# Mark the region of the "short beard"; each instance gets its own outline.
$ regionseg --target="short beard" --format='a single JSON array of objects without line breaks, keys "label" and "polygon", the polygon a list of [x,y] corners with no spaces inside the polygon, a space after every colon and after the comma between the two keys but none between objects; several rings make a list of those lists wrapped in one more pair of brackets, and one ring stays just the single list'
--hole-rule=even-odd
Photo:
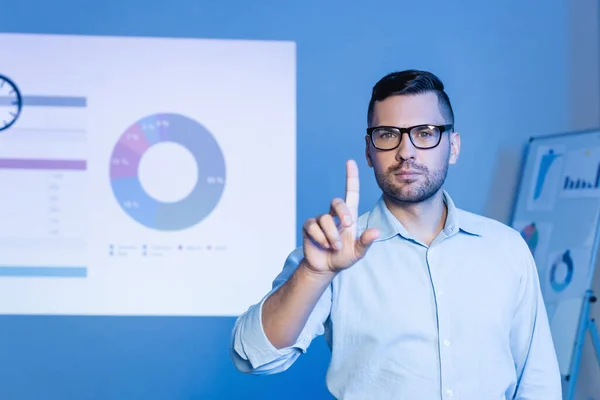
[{"label": "short beard", "polygon": [[[413,163],[414,162],[404,161],[399,164],[389,168],[386,172],[376,172],[375,174],[377,183],[383,192],[388,198],[396,203],[421,203],[433,197],[441,188],[445,182],[448,171],[448,162],[445,162],[443,166],[440,170],[430,171],[427,167]],[[422,174],[419,178],[425,181],[418,183],[411,183],[407,181],[404,187],[400,187],[394,175],[399,169],[407,167]]]}]

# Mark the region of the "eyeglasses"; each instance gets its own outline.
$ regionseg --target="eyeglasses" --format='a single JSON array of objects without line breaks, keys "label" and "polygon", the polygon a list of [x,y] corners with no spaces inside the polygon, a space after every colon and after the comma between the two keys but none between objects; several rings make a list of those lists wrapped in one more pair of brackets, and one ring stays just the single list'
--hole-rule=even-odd
[{"label": "eyeglasses", "polygon": [[399,146],[404,133],[408,133],[411,142],[417,149],[430,149],[439,145],[443,133],[449,130],[453,129],[453,124],[447,125],[419,125],[406,128],[402,128],[390,126],[380,126],[367,128],[367,133],[370,137],[374,147],[380,150],[392,150]]}]

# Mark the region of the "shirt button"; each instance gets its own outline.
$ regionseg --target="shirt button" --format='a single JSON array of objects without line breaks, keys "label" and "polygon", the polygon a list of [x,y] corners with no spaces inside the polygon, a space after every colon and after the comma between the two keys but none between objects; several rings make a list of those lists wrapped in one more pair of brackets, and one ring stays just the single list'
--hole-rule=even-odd
[{"label": "shirt button", "polygon": [[444,295],[444,291],[442,290],[441,290],[437,293],[441,296]]},{"label": "shirt button", "polygon": [[446,390],[446,394],[448,397],[452,397],[453,395],[453,391],[449,389]]},{"label": "shirt button", "polygon": [[449,347],[451,343],[449,340],[444,340],[443,344],[445,345],[443,346]]}]

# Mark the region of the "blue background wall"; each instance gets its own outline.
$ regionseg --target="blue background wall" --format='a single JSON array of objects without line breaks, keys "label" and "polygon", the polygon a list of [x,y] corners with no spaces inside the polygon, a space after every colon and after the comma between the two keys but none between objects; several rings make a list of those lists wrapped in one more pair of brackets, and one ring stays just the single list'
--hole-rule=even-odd
[{"label": "blue background wall", "polygon": [[[460,207],[508,222],[524,146],[529,136],[570,130],[573,93],[569,93],[570,55],[568,12],[562,0],[546,0],[543,7],[519,0],[490,3],[478,1],[422,1],[324,2],[312,0],[297,2],[222,0],[218,2],[149,0],[144,2],[108,0],[86,4],[76,0],[37,1],[23,0],[1,3],[0,31],[8,32],[283,40],[297,41],[298,55],[298,187],[297,234],[304,219],[327,210],[331,197],[343,195],[345,159],[358,159],[362,178],[361,211],[367,211],[380,193],[363,157],[366,108],[373,83],[391,70],[414,68],[430,69],[444,79],[455,108],[457,128],[463,134],[463,152],[458,165],[451,169],[447,187]],[[244,376],[234,369],[227,354],[233,318],[141,318],[34,316],[0,316],[0,399],[175,399],[217,398],[304,399],[328,398],[324,380],[329,354],[322,338],[314,343],[307,354],[286,373],[269,377]],[[11,56],[0,51],[0,70],[3,57]]]}]

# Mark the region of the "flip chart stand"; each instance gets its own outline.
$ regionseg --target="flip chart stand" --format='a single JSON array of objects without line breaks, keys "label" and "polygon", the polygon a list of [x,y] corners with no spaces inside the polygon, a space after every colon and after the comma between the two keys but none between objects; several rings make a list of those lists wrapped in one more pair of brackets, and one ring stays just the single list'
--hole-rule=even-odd
[{"label": "flip chart stand", "polygon": [[573,400],[580,366],[581,359],[585,338],[585,334],[589,330],[599,366],[600,366],[600,336],[596,322],[590,315],[591,305],[597,301],[597,299],[592,290],[588,290],[584,299],[583,310],[579,323],[576,341],[574,345],[574,352],[571,370],[573,372],[565,377],[569,384],[567,395],[567,400]]}]

